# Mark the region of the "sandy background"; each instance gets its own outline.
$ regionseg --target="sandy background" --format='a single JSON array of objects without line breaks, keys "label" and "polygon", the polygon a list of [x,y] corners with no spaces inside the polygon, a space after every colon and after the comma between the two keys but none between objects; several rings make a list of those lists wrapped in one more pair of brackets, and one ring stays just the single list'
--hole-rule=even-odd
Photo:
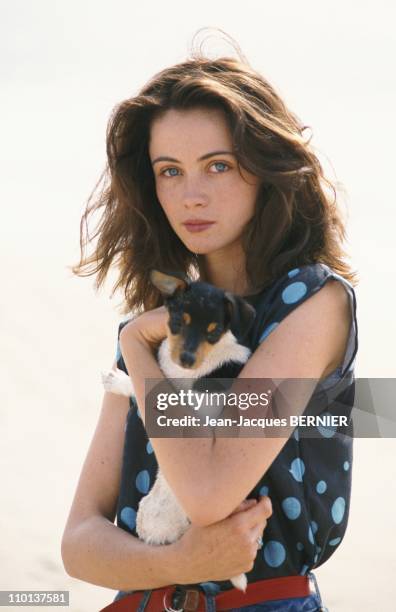
[{"label": "sandy background", "polygon": [[[211,3],[206,0],[186,11],[187,4],[177,1],[142,6],[131,2],[87,2],[43,0],[37,3],[14,1],[2,15],[0,80],[2,86],[0,192],[3,212],[0,233],[0,253],[2,265],[0,333],[2,348],[0,423],[1,428],[0,461],[3,501],[0,516],[0,589],[69,589],[72,612],[91,612],[110,602],[116,592],[72,579],[64,571],[60,555],[61,537],[79,474],[98,417],[102,394],[99,370],[110,366],[114,356],[121,295],[109,300],[111,281],[99,295],[93,291],[93,280],[74,278],[66,267],[77,260],[79,219],[84,203],[103,167],[106,122],[114,104],[135,92],[156,70],[184,59],[195,30],[208,25],[221,27],[237,39],[253,66],[262,71],[280,91],[291,108],[314,130],[313,141],[329,174],[345,184],[349,252],[362,280],[357,288],[360,348],[355,375],[362,377],[396,377],[394,304],[396,296],[395,282],[394,129],[395,88],[391,58],[395,51],[394,30],[395,10],[390,2],[279,2]],[[396,443],[394,439],[356,440],[352,504],[347,535],[332,558],[316,571],[325,604],[334,612],[393,610],[396,532],[394,528]]]}]

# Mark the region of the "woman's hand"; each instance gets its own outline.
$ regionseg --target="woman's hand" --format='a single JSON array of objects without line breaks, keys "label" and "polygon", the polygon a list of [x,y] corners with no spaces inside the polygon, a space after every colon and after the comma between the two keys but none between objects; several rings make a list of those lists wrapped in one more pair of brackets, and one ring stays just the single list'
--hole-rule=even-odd
[{"label": "woman's hand", "polygon": [[242,573],[250,571],[253,567],[258,548],[257,538],[261,536],[267,524],[267,520],[272,513],[272,505],[269,497],[262,497],[259,502],[253,499],[246,500],[228,517],[216,523],[203,527],[192,524],[175,545],[178,551],[177,556],[180,561],[175,569],[175,583],[188,584],[208,581],[227,580]]},{"label": "woman's hand", "polygon": [[124,342],[128,343],[128,338],[133,334],[137,335],[139,339],[148,345],[152,348],[160,344],[167,334],[167,323],[169,319],[169,313],[165,306],[161,306],[141,314],[124,326],[120,334],[120,347],[122,352],[122,343]]}]

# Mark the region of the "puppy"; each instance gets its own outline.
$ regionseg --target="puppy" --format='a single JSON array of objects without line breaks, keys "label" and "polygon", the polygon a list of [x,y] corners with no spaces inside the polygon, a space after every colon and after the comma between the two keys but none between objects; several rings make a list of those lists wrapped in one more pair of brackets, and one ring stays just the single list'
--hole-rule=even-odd
[{"label": "puppy", "polygon": [[[169,311],[168,334],[158,348],[157,359],[164,376],[171,379],[186,379],[185,385],[182,381],[171,381],[180,388],[200,388],[190,383],[192,379],[198,382],[202,377],[233,378],[239,373],[251,354],[250,348],[242,343],[254,320],[256,314],[255,309],[242,298],[203,282],[191,281],[177,273],[164,273],[153,269],[150,274],[151,281],[161,292],[164,298],[164,304]],[[136,530],[139,537],[147,543],[156,545],[171,543],[179,539],[191,523],[159,469],[156,480],[151,490],[139,503],[136,521]],[[105,389],[113,393],[122,394],[129,397],[133,395],[134,391],[131,379],[122,370],[102,372],[102,381]],[[229,578],[236,588],[246,591],[247,582],[245,574]],[[200,417],[205,410],[212,416],[217,416],[219,408],[207,407],[200,411]]]}]

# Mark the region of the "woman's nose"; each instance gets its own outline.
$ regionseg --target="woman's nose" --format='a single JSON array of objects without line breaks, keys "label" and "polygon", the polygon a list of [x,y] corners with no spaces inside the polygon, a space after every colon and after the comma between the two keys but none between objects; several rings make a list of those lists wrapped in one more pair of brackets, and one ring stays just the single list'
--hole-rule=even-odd
[{"label": "woman's nose", "polygon": [[209,202],[209,197],[207,192],[202,182],[198,179],[191,179],[186,181],[182,197],[184,206],[188,208],[198,206],[206,206]]}]

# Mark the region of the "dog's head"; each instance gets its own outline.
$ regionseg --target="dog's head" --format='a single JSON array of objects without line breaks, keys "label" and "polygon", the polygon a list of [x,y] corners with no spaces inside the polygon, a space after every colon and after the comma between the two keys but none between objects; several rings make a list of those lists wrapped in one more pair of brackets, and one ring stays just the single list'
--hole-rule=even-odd
[{"label": "dog's head", "polygon": [[243,340],[253,323],[256,313],[254,308],[243,298],[222,290],[210,284],[198,281],[191,281],[182,274],[163,272],[153,269],[150,274],[151,281],[161,292],[164,297],[164,303],[169,313],[168,328],[172,359],[184,368],[198,368],[206,357],[227,331],[231,331],[238,341]]}]

